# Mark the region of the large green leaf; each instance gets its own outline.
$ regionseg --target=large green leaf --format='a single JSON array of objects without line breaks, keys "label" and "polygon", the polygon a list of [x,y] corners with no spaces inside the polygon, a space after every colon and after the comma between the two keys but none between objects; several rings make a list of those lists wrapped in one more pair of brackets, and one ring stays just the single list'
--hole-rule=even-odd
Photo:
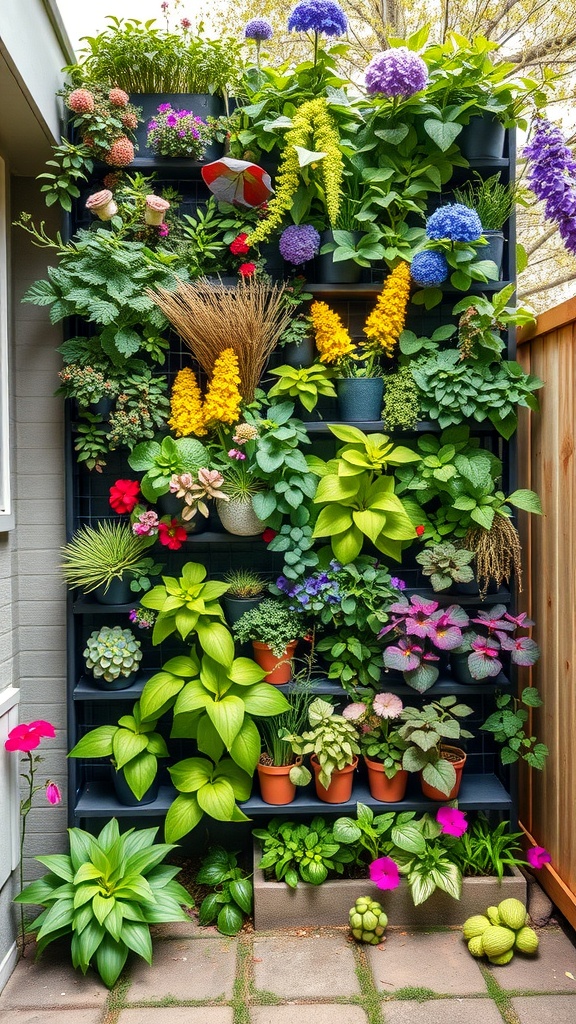
[{"label": "large green leaf", "polygon": [[70,898],[56,901],[50,907],[43,918],[42,926],[37,934],[38,941],[51,933],[62,928],[71,926],[73,914],[73,900]]},{"label": "large green leaf", "polygon": [[136,799],[140,800],[149,788],[156,777],[157,769],[157,759],[152,753],[142,752],[131,761],[125,765],[124,770],[125,779]]},{"label": "large green leaf", "polygon": [[148,742],[147,735],[135,734],[126,729],[118,728],[114,736],[112,745],[113,749],[113,755],[117,770],[121,768],[147,748]]},{"label": "large green leaf", "polygon": [[262,717],[267,717],[283,713],[289,709],[290,705],[286,698],[280,691],[270,684],[266,683],[256,684],[246,691],[242,689],[236,692],[235,688],[229,692],[238,694],[243,700],[245,711],[250,714]]},{"label": "large green leaf", "polygon": [[108,988],[112,988],[119,976],[125,964],[128,954],[128,947],[120,943],[116,943],[109,935],[105,935],[96,952],[96,963],[97,969],[103,981]]},{"label": "large green leaf", "polygon": [[152,945],[150,933],[148,925],[130,921],[125,921],[122,930],[122,939],[130,949],[143,958],[147,963],[151,964],[152,960]]},{"label": "large green leaf", "polygon": [[72,882],[74,873],[71,858],[64,854],[49,854],[37,856],[35,859],[48,868],[50,872],[67,882]]},{"label": "large green leaf", "polygon": [[243,916],[241,911],[233,904],[225,904],[218,914],[217,925],[218,930],[225,935],[232,936],[237,934],[243,924]]},{"label": "large green leaf", "polygon": [[112,755],[112,749],[113,738],[118,730],[118,726],[99,726],[80,739],[78,743],[73,747],[68,756],[92,758],[93,757],[103,757]]},{"label": "large green leaf", "polygon": [[93,918],[81,932],[78,936],[79,951],[81,958],[81,963],[87,966],[90,962],[95,952],[105,935],[105,929]]},{"label": "large green leaf", "polygon": [[423,770],[423,778],[427,783],[447,796],[450,792],[454,785],[456,780],[456,773],[452,764],[444,759],[439,759],[436,763],[428,763]]},{"label": "large green leaf", "polygon": [[507,502],[527,512],[534,514],[542,515],[542,506],[539,496],[533,491],[525,489],[517,489],[506,498]]},{"label": "large green leaf", "polygon": [[353,519],[356,526],[375,544],[386,525],[386,513],[381,511],[362,510],[353,512]]},{"label": "large green leaf", "polygon": [[169,771],[173,784],[180,792],[189,793],[195,792],[202,786],[212,778],[213,770],[213,765],[207,759],[193,757],[181,761],[169,767]]},{"label": "large green leaf", "polygon": [[232,896],[242,911],[247,914],[251,913],[252,908],[253,894],[252,885],[249,879],[237,879],[230,882],[229,890]]},{"label": "large green leaf", "polygon": [[163,672],[170,673],[185,678],[191,678],[197,675],[199,671],[199,664],[197,658],[180,655],[166,661],[163,666]]},{"label": "large green leaf", "polygon": [[[261,739],[257,727],[250,717],[245,716],[241,728],[229,749],[234,762],[251,775],[253,774],[259,759],[261,748]],[[237,799],[247,799],[240,797],[235,793]]]},{"label": "large green leaf", "polygon": [[251,658],[241,657],[234,660],[228,674],[229,678],[235,683],[239,685],[245,686],[261,682],[266,675],[266,671],[259,666]]},{"label": "large green leaf", "polygon": [[198,804],[202,810],[217,820],[224,821],[230,821],[235,805],[235,799],[231,784],[226,778],[220,778],[203,786],[197,793]]},{"label": "large green leaf", "polygon": [[333,502],[347,501],[354,497],[357,493],[358,485],[355,477],[340,477],[334,474],[328,474],[320,479],[314,499],[314,503]]},{"label": "large green leaf", "polygon": [[211,757],[214,762],[218,761],[222,755],[225,748],[221,737],[207,714],[202,714],[198,722],[198,726],[196,736],[196,740],[199,752],[206,754]]},{"label": "large green leaf", "polygon": [[203,621],[199,619],[197,625],[197,631],[198,639],[204,651],[217,662],[227,667],[232,665],[234,658],[234,641],[230,632],[222,623]]},{"label": "large green leaf", "polygon": [[232,695],[226,695],[223,699],[209,703],[206,708],[207,713],[228,750],[229,750],[240,730],[244,719],[244,701],[239,697]]},{"label": "large green leaf", "polygon": [[332,504],[323,508],[320,512],[314,528],[313,537],[329,537],[335,534],[339,534],[351,528],[353,516],[351,509],[336,504]]},{"label": "large green leaf", "polygon": [[199,805],[195,794],[181,794],[174,800],[167,813],[165,823],[165,837],[170,842],[176,842],[192,830],[202,818],[203,812]]},{"label": "large green leaf", "polygon": [[332,549],[337,559],[344,565],[352,563],[361,552],[363,543],[363,533],[355,526],[350,530],[336,536],[332,536]]},{"label": "large green leaf", "polygon": [[248,773],[244,770],[230,758],[224,758],[215,768],[212,778],[226,778],[232,787],[236,800],[243,801],[248,799],[250,795],[252,787],[252,773]]},{"label": "large green leaf", "polygon": [[194,680],[184,686],[177,698],[174,708],[174,714],[178,715],[204,708],[213,700],[212,695],[204,689],[200,681]]}]

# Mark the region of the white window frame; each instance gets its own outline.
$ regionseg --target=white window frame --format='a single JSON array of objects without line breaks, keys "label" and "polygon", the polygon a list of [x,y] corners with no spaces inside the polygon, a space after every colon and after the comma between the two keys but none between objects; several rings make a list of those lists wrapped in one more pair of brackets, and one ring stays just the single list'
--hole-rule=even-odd
[{"label": "white window frame", "polygon": [[10,454],[10,372],[8,347],[9,343],[9,300],[8,277],[8,223],[7,172],[5,163],[0,155],[0,533],[12,529],[15,525],[11,499]]}]

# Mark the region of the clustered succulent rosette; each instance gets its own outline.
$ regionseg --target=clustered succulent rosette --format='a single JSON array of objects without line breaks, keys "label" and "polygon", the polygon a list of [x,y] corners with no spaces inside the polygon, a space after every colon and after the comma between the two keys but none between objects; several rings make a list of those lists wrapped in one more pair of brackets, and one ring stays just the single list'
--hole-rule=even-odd
[{"label": "clustered succulent rosette", "polygon": [[119,626],[104,626],[98,631],[93,631],[87,641],[87,645],[83,653],[85,658],[86,668],[92,672],[94,678],[110,683],[122,677],[127,677],[137,670],[139,664],[142,659],[141,644],[129,629],[123,629]]},{"label": "clustered succulent rosette", "polygon": [[482,235],[482,224],[476,211],[462,204],[447,204],[437,209],[428,219],[426,225],[426,234],[429,239],[434,240],[448,239],[453,242],[472,243],[478,241]]},{"label": "clustered succulent rosette", "polygon": [[403,46],[387,50],[378,54],[370,61],[365,74],[365,81],[367,92],[372,95],[379,94],[391,99],[406,99],[426,88],[428,80],[428,69],[423,59],[417,54]]},{"label": "clustered succulent rosette", "polygon": [[383,656],[385,669],[401,671],[407,684],[422,693],[429,689],[437,680],[439,673],[437,665],[440,653],[448,652],[460,647],[464,638],[463,630],[469,623],[469,617],[459,605],[440,608],[438,602],[413,595],[408,602],[404,597],[390,608],[391,621],[379,632],[380,638],[394,632],[399,637],[398,642],[385,648]]},{"label": "clustered succulent rosette", "polygon": [[303,225],[291,225],[282,232],[279,241],[279,249],[283,259],[295,265],[300,265],[309,261],[319,252],[320,238],[319,232],[311,225],[305,224]]},{"label": "clustered succulent rosette", "polygon": [[428,250],[424,250],[414,256],[410,268],[411,276],[415,283],[423,287],[438,287],[447,279],[449,272],[449,267],[446,258],[443,253]]},{"label": "clustered succulent rosette", "polygon": [[538,200],[544,202],[545,216],[558,224],[558,229],[568,252],[576,255],[576,164],[559,128],[544,118],[540,118],[536,121],[533,138],[523,151],[529,162],[528,183]]},{"label": "clustered succulent rosette", "polygon": [[302,0],[294,8],[288,18],[288,31],[309,32],[334,37],[343,35],[347,30],[347,19],[341,7],[332,0]]}]

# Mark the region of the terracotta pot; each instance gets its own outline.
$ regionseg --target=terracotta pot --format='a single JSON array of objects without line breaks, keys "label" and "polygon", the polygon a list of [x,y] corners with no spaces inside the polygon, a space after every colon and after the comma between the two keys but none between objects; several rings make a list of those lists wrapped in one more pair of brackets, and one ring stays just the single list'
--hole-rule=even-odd
[{"label": "terracotta pot", "polygon": [[375,799],[382,802],[399,802],[403,800],[406,791],[408,776],[408,772],[404,770],[399,770],[392,779],[387,777],[382,763],[371,759],[365,756],[364,760],[368,771],[368,781],[371,795]]},{"label": "terracotta pot", "polygon": [[256,641],[252,641],[254,659],[261,668],[265,669],[267,673],[264,680],[275,685],[281,685],[289,682],[292,676],[292,666],[291,662],[297,645],[297,639],[288,644],[287,648],[280,657],[276,656],[267,644]]},{"label": "terracotta pot", "polygon": [[[290,803],[295,799],[296,787],[289,777],[290,770],[294,765],[276,766],[258,763],[257,768],[259,780],[261,798],[265,803],[273,805],[285,805]],[[296,759],[294,764],[299,765],[302,761],[301,757]]]},{"label": "terracotta pot", "polygon": [[240,536],[256,536],[262,534],[267,525],[260,520],[254,511],[251,498],[246,501],[239,501],[231,500],[227,502],[222,501],[218,502],[217,511],[221,522],[227,532]]},{"label": "terracotta pot", "polygon": [[456,782],[449,794],[442,793],[441,791],[430,785],[423,779],[421,773],[421,786],[423,795],[430,799],[435,801],[446,802],[455,799],[459,791],[461,781],[462,773],[466,759],[466,753],[459,748],[449,745],[442,745],[441,750],[442,757],[443,757],[451,762],[456,772]]},{"label": "terracotta pot", "polygon": [[353,763],[340,770],[334,769],[328,789],[324,788],[319,781],[321,767],[315,754],[311,754],[310,761],[315,777],[316,793],[319,799],[327,803],[336,804],[344,803],[350,800],[352,792],[354,777],[354,773],[359,759],[355,757]]}]

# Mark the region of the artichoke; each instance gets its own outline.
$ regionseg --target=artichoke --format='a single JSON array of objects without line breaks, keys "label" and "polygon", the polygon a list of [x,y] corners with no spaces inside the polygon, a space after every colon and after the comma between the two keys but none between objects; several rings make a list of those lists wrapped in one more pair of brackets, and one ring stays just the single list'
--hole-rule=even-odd
[{"label": "artichoke", "polygon": [[349,913],[349,922],[354,938],[358,941],[376,945],[381,942],[383,935],[388,923],[388,919],[380,903],[368,897],[359,897]]}]

